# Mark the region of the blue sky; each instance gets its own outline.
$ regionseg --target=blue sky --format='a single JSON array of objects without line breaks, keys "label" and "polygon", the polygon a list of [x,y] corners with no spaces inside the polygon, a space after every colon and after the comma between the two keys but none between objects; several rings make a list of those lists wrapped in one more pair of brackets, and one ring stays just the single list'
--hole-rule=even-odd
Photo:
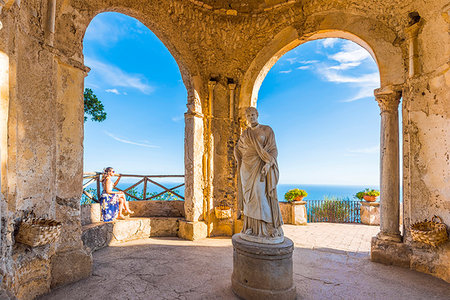
[{"label": "blue sky", "polygon": [[[373,89],[379,87],[379,78],[377,66],[367,51],[352,42],[339,39],[325,39],[306,43],[285,54],[269,72],[261,87],[257,106],[260,113],[260,123],[269,125],[274,129],[279,151],[280,183],[365,185],[377,186],[379,182],[379,134],[380,118],[378,106],[373,96]],[[85,123],[84,158],[84,171],[99,171],[108,165],[123,173],[152,174],[184,174],[184,115],[187,94],[177,64],[169,52],[154,34],[135,19],[116,13],[103,13],[94,18],[87,30],[84,41],[85,64],[91,68],[84,85],[92,89],[104,104],[108,115],[107,120],[101,123],[89,121]]]}]

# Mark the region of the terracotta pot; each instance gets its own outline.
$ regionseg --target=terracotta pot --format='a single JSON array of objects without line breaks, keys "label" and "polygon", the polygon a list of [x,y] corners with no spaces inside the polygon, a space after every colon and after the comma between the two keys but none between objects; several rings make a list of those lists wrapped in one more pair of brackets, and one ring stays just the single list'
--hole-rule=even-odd
[{"label": "terracotta pot", "polygon": [[377,200],[378,196],[369,196],[365,195],[364,197],[363,195],[363,199],[368,202],[375,202]]},{"label": "terracotta pot", "polygon": [[296,196],[298,197],[294,198],[294,201],[302,201],[304,197],[305,196]]}]

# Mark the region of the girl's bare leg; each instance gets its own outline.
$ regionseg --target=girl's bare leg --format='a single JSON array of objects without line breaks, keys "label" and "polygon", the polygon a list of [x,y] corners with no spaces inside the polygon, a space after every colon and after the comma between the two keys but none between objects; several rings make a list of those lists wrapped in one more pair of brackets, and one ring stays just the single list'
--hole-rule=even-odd
[{"label": "girl's bare leg", "polygon": [[124,204],[124,209],[125,207],[126,212],[130,213],[134,213],[130,210],[129,206],[128,202],[127,202],[124,194],[121,194],[121,198]]},{"label": "girl's bare leg", "polygon": [[119,212],[118,217],[122,218],[124,217],[123,213],[124,207],[124,202],[122,198],[120,196],[119,198]]}]

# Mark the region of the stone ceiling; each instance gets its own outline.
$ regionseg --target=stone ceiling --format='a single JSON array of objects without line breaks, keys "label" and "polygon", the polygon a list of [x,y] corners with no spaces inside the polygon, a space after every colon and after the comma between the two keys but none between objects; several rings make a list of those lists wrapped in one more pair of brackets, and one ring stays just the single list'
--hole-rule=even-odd
[{"label": "stone ceiling", "polygon": [[246,13],[262,11],[262,10],[269,9],[275,6],[281,6],[281,5],[295,2],[295,0],[190,0],[191,2],[209,9],[216,10],[235,10],[238,12]]}]

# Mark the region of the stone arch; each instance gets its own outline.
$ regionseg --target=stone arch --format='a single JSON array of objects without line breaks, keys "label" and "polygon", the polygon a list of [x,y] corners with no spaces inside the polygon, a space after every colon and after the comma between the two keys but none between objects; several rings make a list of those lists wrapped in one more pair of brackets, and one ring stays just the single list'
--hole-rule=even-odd
[{"label": "stone arch", "polygon": [[[83,62],[82,49],[83,40],[87,28],[96,15],[106,12],[117,12],[136,19],[140,22],[156,35],[169,51],[179,67],[182,79],[189,93],[189,91],[192,86],[192,77],[199,73],[195,58],[183,42],[178,29],[171,21],[170,17],[171,13],[174,9],[171,5],[151,2],[144,4],[133,1],[125,2],[118,0],[108,1],[88,0],[80,4],[74,0],[69,0],[62,3],[57,14],[56,25],[56,35],[55,40],[58,44],[57,47],[65,48],[65,52],[73,58],[81,63]],[[72,47],[72,50],[67,50],[66,45]],[[57,35],[59,32],[65,36]],[[176,3],[172,4],[176,7]]]},{"label": "stone arch", "polygon": [[[56,57],[58,70],[57,75],[58,82],[57,93],[58,102],[62,104],[60,112],[62,120],[71,128],[72,139],[66,139],[69,131],[62,130],[58,133],[61,152],[67,152],[72,144],[82,145],[83,134],[82,117],[82,95],[84,83],[84,78],[89,70],[84,64],[84,58],[82,53],[84,36],[87,29],[94,17],[103,12],[117,12],[136,19],[149,29],[163,43],[177,63],[187,92],[187,98],[186,103],[189,111],[185,114],[185,207],[187,221],[197,221],[201,219],[203,207],[203,193],[201,188],[203,183],[201,173],[202,168],[203,142],[202,99],[204,94],[195,57],[190,51],[181,35],[182,33],[171,19],[174,9],[184,9],[177,1],[168,3],[150,2],[145,4],[134,1],[127,2],[116,0],[109,1],[103,0],[88,0],[81,3],[75,0],[67,0],[58,5],[57,9],[54,34],[52,42],[57,51]],[[71,168],[76,169],[77,176],[81,179],[83,153],[82,148],[76,150],[76,157]],[[61,182],[59,194],[64,194],[64,189],[69,193],[70,187],[65,188],[67,179],[57,178]],[[61,198],[75,197],[72,191],[70,195],[65,195]],[[62,164],[58,162],[57,169],[62,168]],[[75,97],[80,101],[68,101],[68,99],[74,100]],[[69,114],[76,111],[75,116]]]},{"label": "stone arch", "polygon": [[239,99],[239,106],[240,110],[248,106],[256,106],[259,89],[265,77],[274,64],[286,53],[298,46],[309,41],[325,38],[343,38],[355,42],[364,48],[371,54],[378,66],[380,74],[381,86],[395,85],[403,83],[404,79],[404,71],[403,73],[404,62],[401,48],[396,45],[397,41],[397,36],[395,32],[376,20],[343,12],[333,12],[314,15],[307,18],[301,25],[301,29],[290,26],[283,29],[260,51],[251,63],[244,76]]}]

